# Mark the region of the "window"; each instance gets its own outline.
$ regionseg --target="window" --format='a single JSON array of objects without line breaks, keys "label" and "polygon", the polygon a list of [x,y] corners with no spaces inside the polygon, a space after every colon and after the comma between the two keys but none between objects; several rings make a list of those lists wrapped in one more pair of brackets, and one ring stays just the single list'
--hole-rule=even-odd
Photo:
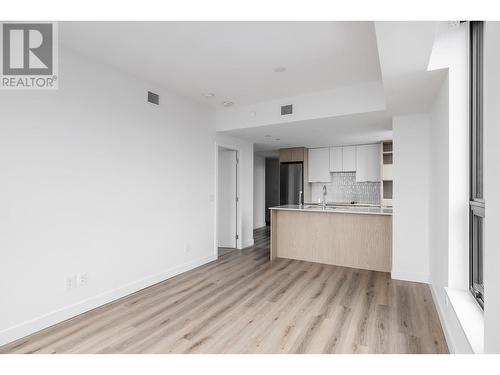
[{"label": "window", "polygon": [[483,191],[483,120],[482,116],[483,88],[483,22],[476,21],[470,23],[470,201],[469,205],[470,211],[470,242],[469,246],[470,256],[469,266],[470,272],[469,287],[474,297],[482,308],[484,305],[483,262],[485,206]]}]

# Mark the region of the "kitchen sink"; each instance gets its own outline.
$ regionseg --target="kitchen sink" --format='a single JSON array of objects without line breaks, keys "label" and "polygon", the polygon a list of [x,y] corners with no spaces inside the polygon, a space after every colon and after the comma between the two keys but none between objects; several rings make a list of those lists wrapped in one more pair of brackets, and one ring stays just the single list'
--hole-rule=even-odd
[{"label": "kitchen sink", "polygon": [[313,205],[304,205],[303,208],[306,209],[311,209],[318,208],[321,206]]},{"label": "kitchen sink", "polygon": [[[302,207],[305,209],[310,209],[323,210],[322,206],[320,205],[306,205]],[[327,206],[323,209],[325,210],[332,210],[336,209],[336,207],[328,206]]]}]

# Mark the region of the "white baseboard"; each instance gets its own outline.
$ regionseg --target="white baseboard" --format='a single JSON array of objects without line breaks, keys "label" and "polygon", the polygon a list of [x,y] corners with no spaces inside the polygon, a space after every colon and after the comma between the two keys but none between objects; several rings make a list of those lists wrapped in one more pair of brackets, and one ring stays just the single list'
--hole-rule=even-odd
[{"label": "white baseboard", "polygon": [[158,274],[141,279],[123,286],[100,294],[77,303],[46,314],[37,318],[22,323],[4,330],[0,332],[0,346],[9,343],[83,313],[126,296],[135,292],[207,263],[217,259],[216,255],[212,255],[172,268]]},{"label": "white baseboard", "polygon": [[254,225],[254,230],[259,229],[260,229],[266,226],[266,223],[264,222],[262,223],[261,223]]},{"label": "white baseboard", "polygon": [[254,245],[254,239],[252,239],[247,241],[242,244],[242,249],[244,249],[250,247]]},{"label": "white baseboard", "polygon": [[455,347],[457,347],[453,341],[450,331],[449,325],[445,317],[445,314],[443,310],[443,307],[437,295],[435,288],[432,284],[429,284],[430,289],[433,300],[441,323],[450,354],[456,353]]},{"label": "white baseboard", "polygon": [[423,283],[429,283],[429,279],[428,275],[424,275],[420,273],[403,271],[399,270],[398,271],[392,270],[391,274],[391,278],[393,279],[407,281]]}]

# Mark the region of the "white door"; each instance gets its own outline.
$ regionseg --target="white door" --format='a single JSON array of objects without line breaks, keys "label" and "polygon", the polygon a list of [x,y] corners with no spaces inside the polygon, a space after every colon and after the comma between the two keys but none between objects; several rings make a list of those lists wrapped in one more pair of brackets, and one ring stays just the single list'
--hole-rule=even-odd
[{"label": "white door", "polygon": [[219,148],[218,157],[218,247],[236,248],[237,222],[237,151]]}]

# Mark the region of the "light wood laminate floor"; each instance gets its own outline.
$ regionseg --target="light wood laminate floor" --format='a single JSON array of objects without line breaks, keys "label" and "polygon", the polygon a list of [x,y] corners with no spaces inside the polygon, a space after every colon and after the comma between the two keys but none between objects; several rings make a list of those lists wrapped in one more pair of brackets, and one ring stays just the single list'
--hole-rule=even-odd
[{"label": "light wood laminate floor", "polygon": [[165,281],[0,348],[0,353],[447,353],[448,351],[428,285],[392,280],[389,274],[285,259],[269,260],[269,229],[256,230],[254,247],[241,251],[233,251],[208,264]]}]

